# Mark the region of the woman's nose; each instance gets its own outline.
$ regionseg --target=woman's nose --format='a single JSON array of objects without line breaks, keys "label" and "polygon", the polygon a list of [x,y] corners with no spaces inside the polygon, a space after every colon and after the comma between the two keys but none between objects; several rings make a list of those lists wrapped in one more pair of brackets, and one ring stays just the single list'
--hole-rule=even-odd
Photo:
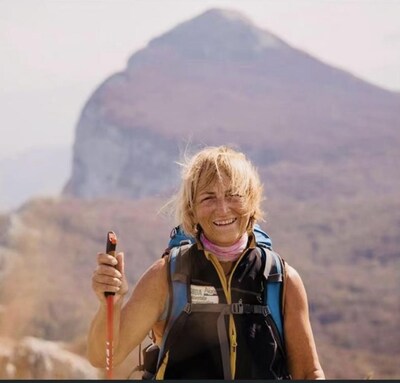
[{"label": "woman's nose", "polygon": [[217,198],[217,210],[223,212],[227,212],[228,208],[228,204],[225,198],[223,197],[221,198]]}]

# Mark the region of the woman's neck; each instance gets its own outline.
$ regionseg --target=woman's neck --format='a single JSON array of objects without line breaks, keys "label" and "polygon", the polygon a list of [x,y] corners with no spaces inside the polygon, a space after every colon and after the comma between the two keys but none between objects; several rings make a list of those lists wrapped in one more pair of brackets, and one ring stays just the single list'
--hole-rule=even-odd
[{"label": "woman's neck", "polygon": [[205,249],[215,255],[220,262],[232,262],[237,260],[245,249],[247,245],[248,241],[248,235],[246,231],[235,243],[229,246],[220,246],[215,244],[207,239],[203,233],[200,234],[200,239]]}]

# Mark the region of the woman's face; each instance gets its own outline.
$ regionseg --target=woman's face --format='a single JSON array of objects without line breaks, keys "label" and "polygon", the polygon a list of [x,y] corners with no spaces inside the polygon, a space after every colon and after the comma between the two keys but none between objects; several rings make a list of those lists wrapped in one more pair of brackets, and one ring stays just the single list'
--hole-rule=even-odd
[{"label": "woman's face", "polygon": [[247,205],[245,197],[232,194],[230,181],[228,177],[223,175],[221,183],[218,179],[209,185],[206,185],[204,178],[200,178],[197,194],[195,198],[194,213],[195,220],[201,227],[208,240],[220,246],[229,246],[235,243],[246,231],[250,216],[250,212],[247,209]]}]

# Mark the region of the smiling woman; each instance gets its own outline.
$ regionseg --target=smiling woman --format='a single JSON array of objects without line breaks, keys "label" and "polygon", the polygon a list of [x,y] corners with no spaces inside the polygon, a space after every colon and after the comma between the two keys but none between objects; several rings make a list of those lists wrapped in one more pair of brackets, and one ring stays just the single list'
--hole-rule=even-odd
[{"label": "smiling woman", "polygon": [[243,153],[238,152],[226,147],[203,149],[184,166],[182,176],[183,182],[178,196],[177,217],[182,224],[184,231],[189,234],[195,236],[199,233],[200,227],[208,239],[218,245],[225,246],[231,245],[240,239],[251,227],[254,222],[262,219],[261,203],[262,193],[262,186],[255,168],[246,158]]},{"label": "smiling woman", "polygon": [[[151,330],[158,355],[154,360],[154,379],[324,379],[324,374],[319,362],[309,319],[307,297],[303,283],[297,272],[269,248],[264,248],[255,233],[255,223],[262,219],[261,203],[262,188],[257,171],[243,153],[223,146],[204,148],[189,160],[183,167],[181,188],[176,198],[176,212],[184,231],[194,241],[189,245],[180,247],[177,253],[172,250],[150,267],[139,280],[126,304],[122,302],[128,290],[122,253],[117,254],[117,265],[115,258],[103,253],[98,253],[98,264],[92,278],[93,289],[100,302],[99,310],[92,322],[88,339],[88,357],[93,365],[101,367],[105,365],[104,351],[106,318],[106,303],[104,292],[115,291],[114,302],[114,364],[120,364]],[[171,286],[174,281],[188,288],[183,291],[184,305],[176,310],[177,285]],[[283,284],[282,294],[276,294],[276,302],[267,299],[272,283]],[[277,322],[273,317],[274,306],[282,319]]]}]

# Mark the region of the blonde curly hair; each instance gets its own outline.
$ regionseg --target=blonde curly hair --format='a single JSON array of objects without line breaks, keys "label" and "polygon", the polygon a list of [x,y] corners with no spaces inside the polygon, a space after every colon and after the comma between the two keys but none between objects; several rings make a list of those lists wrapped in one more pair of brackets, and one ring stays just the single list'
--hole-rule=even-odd
[{"label": "blonde curly hair", "polygon": [[231,190],[233,194],[238,194],[244,197],[244,204],[250,215],[248,230],[252,229],[255,222],[263,219],[263,212],[261,208],[263,189],[257,170],[244,154],[228,146],[209,146],[202,149],[196,154],[182,163],[182,180],[180,188],[175,198],[175,214],[176,218],[186,233],[193,236],[197,236],[197,223],[194,219],[194,205],[198,190],[200,179],[204,177],[205,184],[209,184],[222,179],[222,175],[226,175],[231,181]]}]

